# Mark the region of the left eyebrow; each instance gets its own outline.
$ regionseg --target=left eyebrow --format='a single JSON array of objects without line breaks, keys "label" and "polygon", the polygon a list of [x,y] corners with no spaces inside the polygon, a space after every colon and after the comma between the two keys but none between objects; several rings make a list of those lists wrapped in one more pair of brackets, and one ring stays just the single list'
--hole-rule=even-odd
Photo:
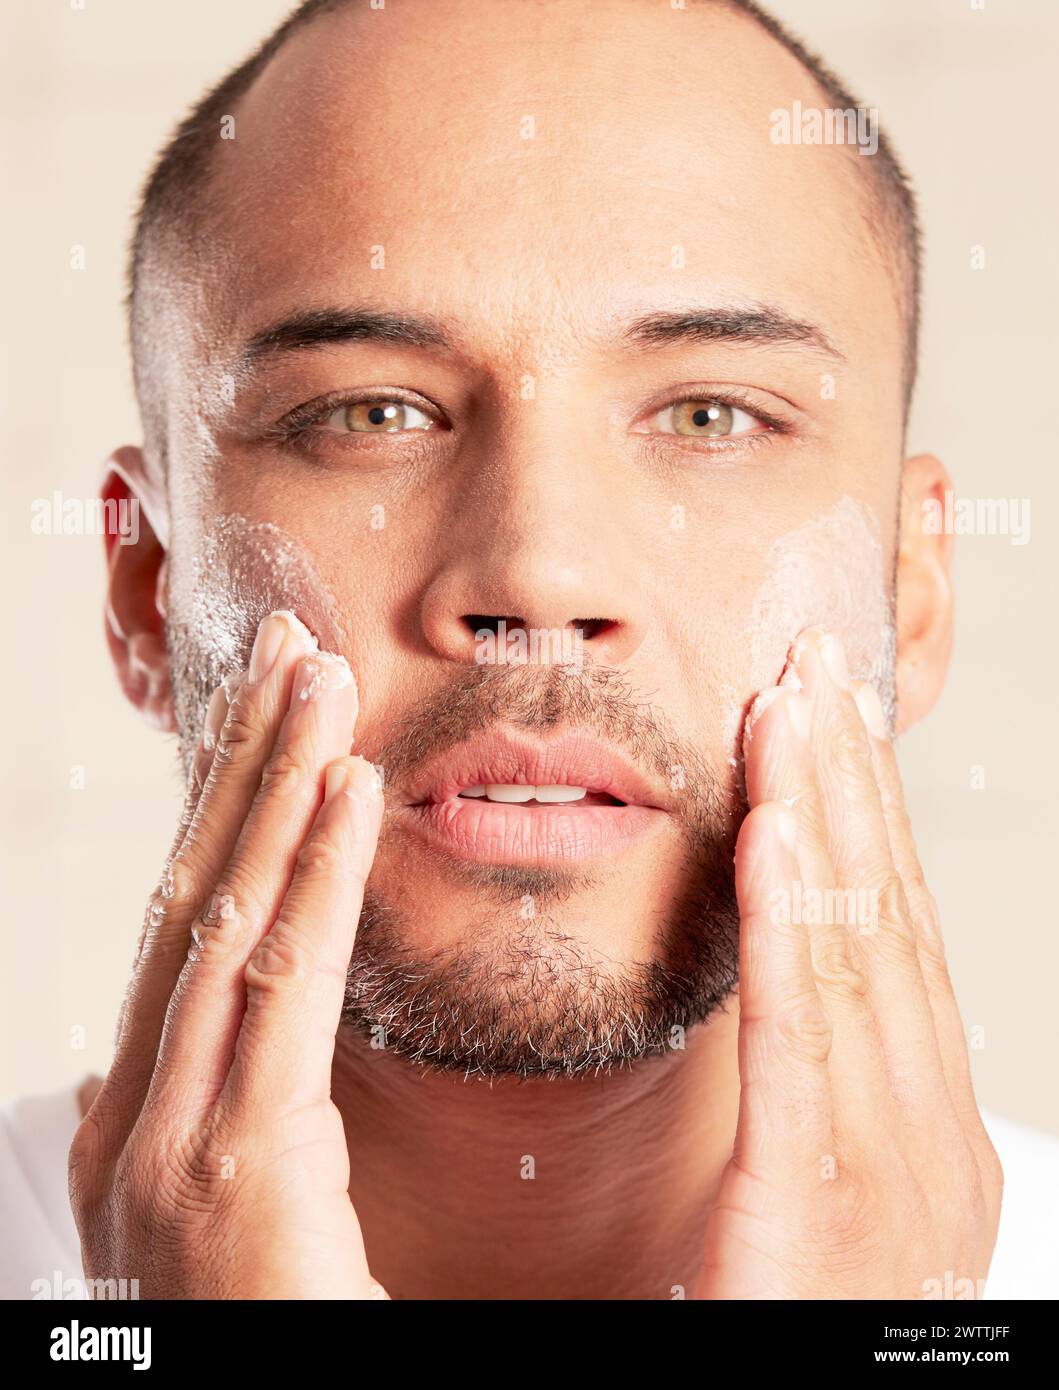
[{"label": "left eyebrow", "polygon": [[633,349],[662,349],[677,345],[718,342],[805,347],[839,361],[845,361],[845,357],[815,325],[795,319],[780,309],[756,305],[735,310],[713,309],[649,313],[629,322],[620,333],[619,341]]}]

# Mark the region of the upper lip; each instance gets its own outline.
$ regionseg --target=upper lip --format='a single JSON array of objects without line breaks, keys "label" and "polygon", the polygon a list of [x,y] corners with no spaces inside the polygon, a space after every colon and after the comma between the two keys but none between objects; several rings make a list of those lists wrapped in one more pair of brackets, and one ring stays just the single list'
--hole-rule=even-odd
[{"label": "upper lip", "polygon": [[666,809],[667,797],[662,787],[650,780],[619,750],[587,731],[571,730],[544,742],[517,731],[495,728],[475,736],[437,756],[415,772],[402,799],[410,805],[445,802],[472,786],[506,784],[584,787],[593,792],[608,794],[627,804]]}]

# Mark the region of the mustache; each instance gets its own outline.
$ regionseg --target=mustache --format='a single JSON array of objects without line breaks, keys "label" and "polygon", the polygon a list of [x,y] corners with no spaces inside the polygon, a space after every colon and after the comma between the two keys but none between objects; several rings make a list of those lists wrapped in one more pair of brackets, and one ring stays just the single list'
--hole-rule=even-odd
[{"label": "mustache", "polygon": [[[634,763],[680,793],[674,815],[700,853],[704,842],[730,838],[747,805],[741,777],[732,768],[715,766],[694,743],[682,737],[664,711],[646,694],[635,691],[624,671],[588,658],[581,665],[537,664],[474,664],[452,671],[443,683],[391,718],[381,709],[370,741],[356,735],[354,749],[383,767],[387,787],[399,785],[400,779],[419,765],[501,722],[539,735],[564,727],[585,728],[621,748]],[[171,617],[166,629],[182,763],[187,776],[210,694],[224,676],[247,665],[256,627],[250,621],[240,622],[241,640],[221,656],[196,628]],[[707,704],[720,698],[705,674],[701,696]],[[351,653],[345,652],[355,672],[357,668]]]},{"label": "mustache", "polygon": [[397,720],[395,730],[370,756],[384,767],[387,787],[400,783],[401,778],[427,760],[500,723],[539,734],[566,727],[587,729],[623,749],[637,765],[680,791],[684,822],[698,829],[715,821],[726,805],[720,778],[698,748],[678,735],[665,713],[635,694],[624,672],[602,665],[571,667],[552,665],[483,665],[467,668]]}]

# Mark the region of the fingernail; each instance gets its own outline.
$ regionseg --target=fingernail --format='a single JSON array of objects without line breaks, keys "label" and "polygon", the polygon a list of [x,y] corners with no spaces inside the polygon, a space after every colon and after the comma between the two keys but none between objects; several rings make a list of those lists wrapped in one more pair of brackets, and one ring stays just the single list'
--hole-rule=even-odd
[{"label": "fingernail", "polygon": [[205,716],[202,740],[203,748],[208,752],[213,752],[228,710],[228,693],[223,683],[212,692]]},{"label": "fingernail", "polygon": [[807,743],[809,739],[811,726],[811,712],[808,700],[799,693],[788,696],[786,703],[787,714],[795,735],[803,742]]},{"label": "fingernail", "polygon": [[347,767],[342,764],[335,764],[327,768],[325,779],[325,802],[329,802],[337,794],[345,788],[347,781]]},{"label": "fingernail", "polygon": [[273,668],[286,638],[293,633],[299,638],[304,649],[308,651],[316,647],[316,640],[291,610],[276,610],[263,620],[256,635],[247,676],[248,684],[255,684],[264,679]]},{"label": "fingernail", "polygon": [[325,779],[325,802],[341,791],[345,791],[352,799],[366,803],[382,799],[382,782],[377,768],[363,758],[355,757],[348,762],[328,767]]},{"label": "fingernail", "polygon": [[880,699],[874,687],[866,681],[855,690],[855,701],[866,728],[873,737],[887,741],[889,734]]},{"label": "fingernail", "polygon": [[790,811],[782,811],[777,818],[777,826],[780,839],[787,849],[793,852],[796,848],[797,838],[797,822],[795,814]]},{"label": "fingernail", "polygon": [[258,683],[272,670],[285,640],[290,631],[289,625],[277,612],[266,617],[259,627],[253,646],[247,677],[248,683],[252,685]]},{"label": "fingernail", "polygon": [[833,682],[842,689],[849,688],[849,672],[843,647],[838,638],[829,633],[822,641],[819,648],[820,655],[824,665]]},{"label": "fingernail", "polygon": [[367,801],[381,800],[383,796],[383,780],[378,767],[362,758],[357,758],[351,765],[351,775],[349,791],[353,795],[361,796]]},{"label": "fingernail", "polygon": [[344,656],[329,652],[319,652],[302,659],[296,672],[291,695],[291,709],[296,708],[299,703],[315,701],[327,692],[341,689],[355,684],[353,674]]}]

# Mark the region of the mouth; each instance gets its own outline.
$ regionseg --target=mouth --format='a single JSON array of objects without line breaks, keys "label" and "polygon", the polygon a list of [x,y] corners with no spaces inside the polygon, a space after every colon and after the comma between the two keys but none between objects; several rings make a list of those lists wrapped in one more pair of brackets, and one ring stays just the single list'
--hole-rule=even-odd
[{"label": "mouth", "polygon": [[586,732],[569,731],[544,743],[512,730],[495,729],[470,740],[428,764],[413,777],[397,813],[434,850],[455,858],[493,864],[556,864],[617,855],[661,828],[668,818],[666,791],[656,786],[618,750]]}]

